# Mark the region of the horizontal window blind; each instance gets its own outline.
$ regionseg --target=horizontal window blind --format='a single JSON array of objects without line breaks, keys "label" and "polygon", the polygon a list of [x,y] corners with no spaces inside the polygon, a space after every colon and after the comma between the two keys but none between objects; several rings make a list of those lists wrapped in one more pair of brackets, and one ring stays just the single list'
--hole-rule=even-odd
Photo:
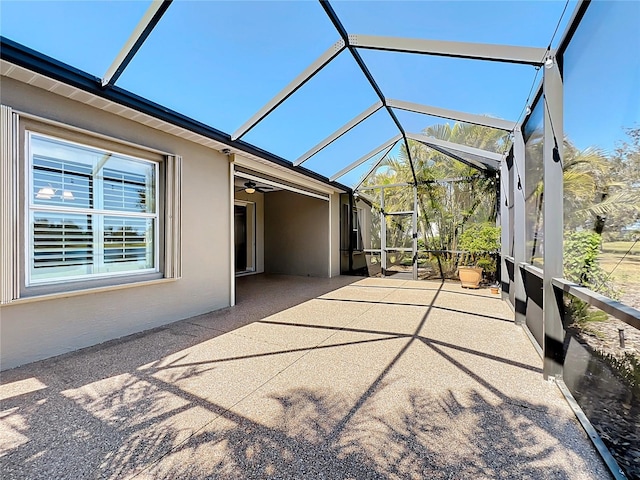
[{"label": "horizontal window blind", "polygon": [[34,269],[66,266],[89,265],[93,264],[93,237],[91,215],[82,215],[62,214],[35,212],[33,224],[34,251],[33,264]]},{"label": "horizontal window blind", "polygon": [[153,220],[144,218],[105,217],[104,222],[104,263],[111,263],[135,262],[146,266],[149,258],[149,248],[152,244],[153,232]]}]

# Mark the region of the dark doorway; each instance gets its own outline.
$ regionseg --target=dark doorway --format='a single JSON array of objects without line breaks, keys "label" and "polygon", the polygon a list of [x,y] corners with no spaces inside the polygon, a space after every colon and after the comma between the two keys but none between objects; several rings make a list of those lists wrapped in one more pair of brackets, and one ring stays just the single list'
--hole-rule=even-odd
[{"label": "dark doorway", "polygon": [[236,272],[242,272],[247,270],[247,207],[245,206],[235,205],[234,227],[235,245],[235,268]]}]

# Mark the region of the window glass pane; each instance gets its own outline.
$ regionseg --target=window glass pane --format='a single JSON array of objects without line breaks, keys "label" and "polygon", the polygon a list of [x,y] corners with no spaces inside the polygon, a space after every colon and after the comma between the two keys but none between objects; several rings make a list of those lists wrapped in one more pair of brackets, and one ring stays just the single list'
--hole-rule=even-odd
[{"label": "window glass pane", "polygon": [[32,282],[39,282],[57,278],[76,277],[93,273],[92,266],[94,258],[93,239],[93,223],[91,215],[81,215],[64,213],[42,212],[32,212],[31,235],[33,243],[32,256],[30,260],[30,270]]},{"label": "window glass pane", "polygon": [[87,208],[92,207],[92,185],[91,168],[80,163],[62,161],[49,157],[34,155],[33,160],[33,187],[34,203],[44,205],[59,205]]},{"label": "window glass pane", "polygon": [[146,218],[132,218],[104,216],[104,266],[100,268],[100,272],[116,272],[130,270],[154,268],[154,251],[153,247],[154,227],[154,219]]},{"label": "window glass pane", "polygon": [[533,265],[539,266],[543,265],[543,170],[543,154],[544,126],[543,111],[544,101],[537,101],[527,122],[524,126],[525,152],[525,182],[524,189],[526,225],[526,260]]},{"label": "window glass pane", "polygon": [[102,172],[104,183],[103,189],[104,195],[104,209],[133,212],[153,212],[155,208],[155,171],[152,164],[138,164],[131,161],[126,161],[126,165],[121,165],[126,170],[120,170],[105,167]]},{"label": "window glass pane", "polygon": [[363,210],[360,208],[353,208],[352,213],[352,223],[353,227],[352,230],[352,245],[355,250],[362,250],[363,246],[362,235],[360,234],[361,224],[361,219],[363,219]]},{"label": "window glass pane", "polygon": [[640,236],[640,37],[637,32],[640,15],[640,2],[591,2],[563,56],[564,108],[564,241],[565,275],[569,280],[580,283],[607,296],[619,299],[630,306],[640,309],[640,259],[640,242],[636,243]]}]

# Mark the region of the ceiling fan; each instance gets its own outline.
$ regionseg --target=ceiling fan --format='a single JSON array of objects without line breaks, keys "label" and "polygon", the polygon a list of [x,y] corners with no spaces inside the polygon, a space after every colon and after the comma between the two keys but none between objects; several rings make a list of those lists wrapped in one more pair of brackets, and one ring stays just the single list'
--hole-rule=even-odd
[{"label": "ceiling fan", "polygon": [[270,191],[274,189],[271,187],[266,186],[262,187],[257,187],[257,186],[256,182],[248,181],[244,183],[244,188],[240,188],[235,191],[243,191],[248,194],[252,194],[256,192],[265,193]]}]

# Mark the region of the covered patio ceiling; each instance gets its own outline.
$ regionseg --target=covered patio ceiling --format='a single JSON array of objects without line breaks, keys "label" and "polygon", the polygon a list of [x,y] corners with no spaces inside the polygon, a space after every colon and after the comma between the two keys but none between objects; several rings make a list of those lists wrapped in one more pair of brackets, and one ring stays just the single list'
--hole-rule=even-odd
[{"label": "covered patio ceiling", "polygon": [[[21,2],[2,2],[2,59],[175,124],[229,146],[233,152],[253,154],[325,180],[345,189],[354,188],[388,156],[397,156],[404,145],[414,182],[418,182],[408,145],[412,140],[482,171],[495,172],[511,144],[505,140],[503,151],[491,152],[425,135],[425,128],[439,124],[457,122],[512,132],[526,117],[544,62],[553,58],[561,36],[578,2],[336,2],[197,2],[158,0],[147,2],[50,2],[34,5]],[[105,34],[95,35],[98,25]]]}]

